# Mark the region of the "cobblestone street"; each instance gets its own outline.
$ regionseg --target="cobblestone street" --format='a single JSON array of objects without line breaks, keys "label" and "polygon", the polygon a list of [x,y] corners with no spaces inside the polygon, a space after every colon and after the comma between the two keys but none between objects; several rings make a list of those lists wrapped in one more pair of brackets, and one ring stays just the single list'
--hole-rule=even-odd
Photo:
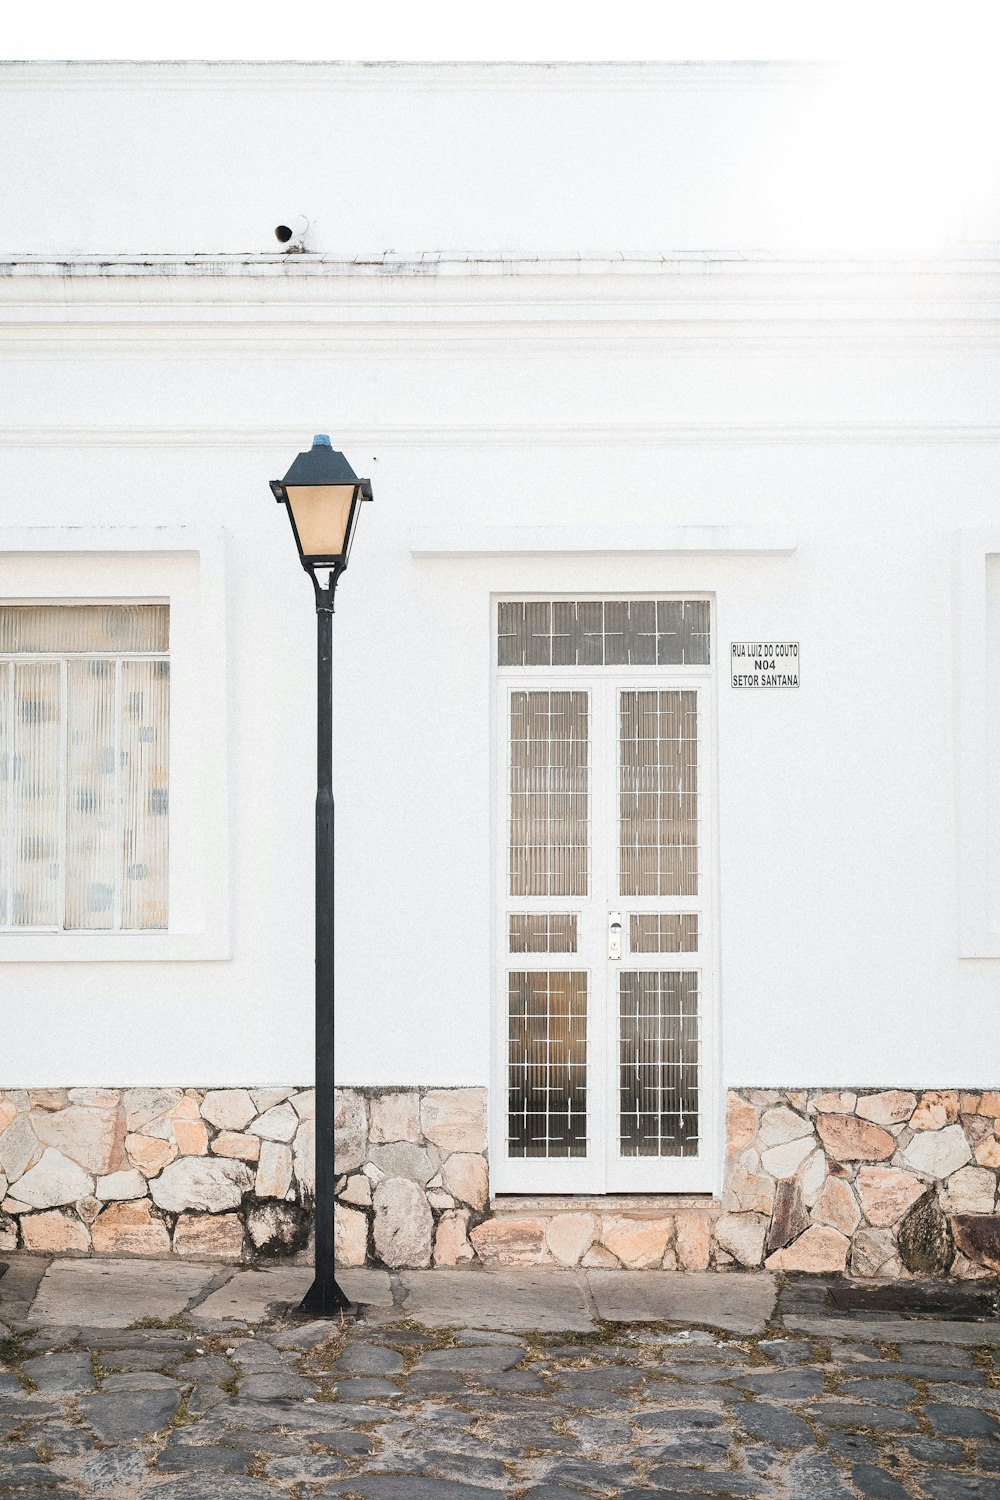
[{"label": "cobblestone street", "polygon": [[[386,1298],[359,1322],[297,1324],[287,1317],[218,1316],[212,1291],[191,1311],[129,1327],[44,1326],[24,1314],[40,1272],[25,1261],[11,1268],[0,1370],[0,1495],[20,1497],[155,1497],[159,1500],[263,1500],[267,1497],[355,1496],[368,1500],[474,1500],[491,1492],[540,1500],[581,1500],[585,1497],[773,1496],[796,1500],[1000,1498],[1000,1380],[995,1362],[996,1324],[871,1316],[865,1320],[828,1311],[824,1285],[804,1280],[778,1289],[777,1305],[763,1332],[740,1333],[656,1322],[592,1320],[588,1329],[571,1334],[422,1325]],[[460,1312],[484,1277],[472,1271],[435,1283]],[[729,1290],[754,1292],[755,1278],[729,1277]],[[651,1285],[641,1274],[628,1278],[633,1289]],[[145,1263],[152,1287],[162,1268]]]}]

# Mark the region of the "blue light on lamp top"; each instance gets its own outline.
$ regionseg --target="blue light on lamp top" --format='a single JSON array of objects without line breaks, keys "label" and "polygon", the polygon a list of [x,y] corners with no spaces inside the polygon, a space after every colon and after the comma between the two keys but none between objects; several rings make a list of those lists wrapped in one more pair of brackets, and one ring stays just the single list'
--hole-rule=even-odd
[{"label": "blue light on lamp top", "polygon": [[332,568],[339,573],[346,568],[361,502],[373,500],[371,480],[358,478],[343,454],[333,449],[328,435],[315,435],[310,450],[298,454],[283,480],[271,481],[270,487],[277,501],[287,506],[302,566],[312,573],[318,568]]}]

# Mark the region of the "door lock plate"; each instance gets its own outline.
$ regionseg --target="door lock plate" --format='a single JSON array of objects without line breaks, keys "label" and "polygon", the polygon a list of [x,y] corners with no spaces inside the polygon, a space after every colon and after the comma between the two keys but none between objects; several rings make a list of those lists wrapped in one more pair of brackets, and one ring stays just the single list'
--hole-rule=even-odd
[{"label": "door lock plate", "polygon": [[609,912],[608,921],[608,958],[612,960],[620,960],[622,956],[622,921],[621,912]]}]

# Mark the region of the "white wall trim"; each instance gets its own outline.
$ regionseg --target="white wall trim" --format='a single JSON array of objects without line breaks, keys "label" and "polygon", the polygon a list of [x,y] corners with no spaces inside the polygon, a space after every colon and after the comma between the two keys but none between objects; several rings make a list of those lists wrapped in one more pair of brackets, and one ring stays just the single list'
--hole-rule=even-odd
[{"label": "white wall trim", "polygon": [[414,558],[472,558],[526,555],[649,555],[683,553],[786,555],[794,552],[798,543],[793,533],[776,528],[743,528],[727,526],[625,527],[548,526],[532,527],[484,527],[474,525],[429,527],[409,532],[409,549]]},{"label": "white wall trim", "polygon": [[[0,934],[0,962],[52,962],[228,959],[230,955],[230,841],[228,795],[228,702],[231,690],[227,674],[226,533],[187,527],[59,527],[0,528],[0,562],[5,596],[21,601],[32,598],[164,597],[171,603],[171,730],[170,925],[167,931],[138,933]],[[177,576],[174,562],[195,562],[197,575]],[[41,555],[48,559],[42,569],[30,564]]]},{"label": "white wall trim", "polygon": [[992,836],[1000,774],[999,746],[991,732],[990,703],[998,691],[998,683],[989,681],[989,671],[998,667],[988,644],[987,565],[990,556],[1000,555],[1000,531],[969,530],[959,531],[956,538],[954,590],[954,686],[955,690],[959,953],[962,958],[1000,958],[1000,870]]},{"label": "white wall trim", "polygon": [[[336,438],[344,447],[417,448],[503,448],[512,444],[542,448],[566,446],[641,448],[717,446],[807,446],[943,444],[971,445],[1000,443],[1000,422],[973,424],[930,423],[880,423],[842,421],[823,424],[797,423],[553,423],[495,422],[488,425],[427,423],[336,427]],[[100,426],[0,425],[0,449],[151,449],[229,449],[270,451],[303,441],[302,425],[231,427]]]},{"label": "white wall trim", "polygon": [[667,92],[796,89],[811,91],[844,70],[841,64],[818,61],[675,61],[549,62],[419,61],[409,62],[202,60],[130,60],[126,61],[78,60],[74,61],[8,61],[0,65],[0,79],[5,89],[111,90],[138,89],[238,91],[324,91],[372,93],[421,91],[530,92]]}]

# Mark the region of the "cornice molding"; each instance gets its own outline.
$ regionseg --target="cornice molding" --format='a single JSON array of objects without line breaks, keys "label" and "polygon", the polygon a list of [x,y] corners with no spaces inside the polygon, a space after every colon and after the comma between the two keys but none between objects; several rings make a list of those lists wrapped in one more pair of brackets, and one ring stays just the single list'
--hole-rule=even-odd
[{"label": "cornice molding", "polygon": [[254,338],[352,336],[495,336],[499,329],[547,335],[556,329],[632,337],[661,329],[735,332],[745,330],[872,329],[891,335],[923,329],[955,332],[1000,325],[1000,255],[899,261],[813,261],[744,255],[635,257],[614,259],[420,256],[349,260],[328,256],[266,256],[112,258],[76,255],[62,260],[10,257],[0,261],[0,328],[5,338],[46,338],[50,330],[80,338],[105,338],[112,327],[149,337],[250,336]]},{"label": "cornice molding", "polygon": [[[353,448],[433,448],[536,447],[649,448],[683,446],[768,446],[1000,444],[1000,423],[970,425],[923,423],[880,424],[842,421],[828,424],[732,423],[679,424],[493,423],[488,426],[434,424],[337,427],[337,441]],[[270,450],[287,448],[302,439],[303,425],[238,428],[226,426],[181,427],[123,426],[59,427],[50,425],[0,426],[0,448],[154,448]]]},{"label": "cornice molding", "polygon": [[568,93],[813,90],[843,70],[841,65],[822,62],[437,62],[176,61],[52,61],[0,63],[0,90],[119,91],[132,89],[181,91],[270,92],[278,91],[355,93],[444,92],[464,91]]}]

